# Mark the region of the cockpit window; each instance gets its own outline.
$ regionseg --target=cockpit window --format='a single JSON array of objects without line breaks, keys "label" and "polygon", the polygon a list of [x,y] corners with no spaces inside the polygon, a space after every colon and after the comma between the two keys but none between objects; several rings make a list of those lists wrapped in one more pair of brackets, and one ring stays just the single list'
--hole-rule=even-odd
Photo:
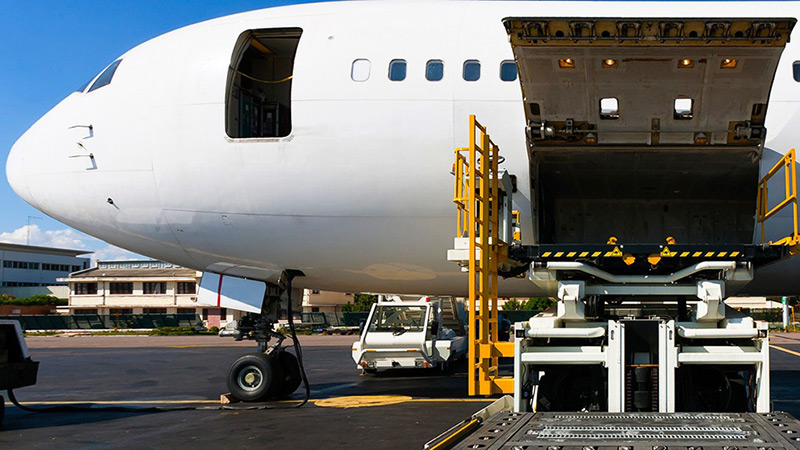
[{"label": "cockpit window", "polygon": [[232,138],[287,137],[291,132],[291,94],[294,60],[302,30],[298,28],[285,28],[281,29],[262,29],[245,31],[238,39],[230,64],[226,99],[226,133]]},{"label": "cockpit window", "polygon": [[88,86],[94,78],[91,78],[88,80],[75,91],[77,92],[84,92]]},{"label": "cockpit window", "polygon": [[122,60],[117,60],[110,64],[101,74],[95,81],[90,88],[88,92],[91,92],[104,86],[110,84],[116,71]]}]

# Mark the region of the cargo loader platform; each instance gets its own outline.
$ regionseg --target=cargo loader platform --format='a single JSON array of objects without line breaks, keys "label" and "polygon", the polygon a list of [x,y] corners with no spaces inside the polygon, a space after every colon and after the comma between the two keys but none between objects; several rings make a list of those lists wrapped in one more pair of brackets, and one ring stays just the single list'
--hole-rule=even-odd
[{"label": "cargo loader platform", "polygon": [[800,424],[789,414],[778,412],[761,414],[753,413],[627,413],[623,414],[607,413],[527,413],[499,412],[475,425],[472,434],[452,448],[463,449],[487,449],[565,450],[578,449],[606,450],[705,449],[749,450],[766,449],[780,450],[800,448]]}]

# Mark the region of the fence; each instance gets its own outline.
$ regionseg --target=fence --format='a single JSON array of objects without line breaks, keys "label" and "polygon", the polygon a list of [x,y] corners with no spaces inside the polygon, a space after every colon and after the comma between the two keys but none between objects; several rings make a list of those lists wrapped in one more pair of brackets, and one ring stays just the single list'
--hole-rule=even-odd
[{"label": "fence", "polygon": [[368,318],[368,312],[304,312],[302,315],[302,323],[311,325],[315,327],[325,328],[330,327],[357,327]]},{"label": "fence", "polygon": [[45,315],[23,316],[0,316],[0,320],[19,320],[22,330],[55,330],[88,329],[149,329],[165,327],[194,327],[198,322],[202,322],[197,314],[124,314],[102,315],[93,314],[75,315]]}]

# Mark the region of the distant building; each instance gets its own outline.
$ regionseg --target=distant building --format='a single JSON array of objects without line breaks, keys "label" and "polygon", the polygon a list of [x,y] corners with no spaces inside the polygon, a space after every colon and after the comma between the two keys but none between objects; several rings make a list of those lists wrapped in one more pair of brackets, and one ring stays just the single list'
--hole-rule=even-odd
[{"label": "distant building", "polygon": [[68,283],[70,288],[68,314],[182,314],[193,313],[201,317],[207,326],[223,326],[229,321],[236,320],[241,316],[241,312],[219,308],[209,308],[197,304],[197,293],[201,272],[164,262],[151,260],[99,261],[97,267],[71,274],[68,278],[59,280]]},{"label": "distant building", "polygon": [[730,297],[723,302],[730,307],[737,309],[774,309],[781,308],[782,306],[781,302],[769,300],[765,297]]},{"label": "distant building", "polygon": [[306,289],[304,290],[302,308],[303,312],[319,312],[328,313],[341,312],[342,308],[344,304],[353,302],[353,294],[349,293],[342,293],[330,291],[325,291]]},{"label": "distant building", "polygon": [[71,272],[75,272],[90,268],[90,258],[78,256],[93,253],[85,250],[74,250],[5,243],[0,243],[0,293],[20,297],[24,297],[37,294],[53,294],[54,292],[49,286],[66,285],[60,278],[67,277]]}]

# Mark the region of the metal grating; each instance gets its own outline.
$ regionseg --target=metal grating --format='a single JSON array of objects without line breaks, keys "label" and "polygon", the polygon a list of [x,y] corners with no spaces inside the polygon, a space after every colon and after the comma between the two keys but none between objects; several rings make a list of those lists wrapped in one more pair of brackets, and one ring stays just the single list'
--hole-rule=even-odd
[{"label": "metal grating", "polygon": [[607,413],[517,413],[503,412],[491,417],[454,448],[463,449],[510,450],[514,449],[535,450],[557,449],[561,450],[586,448],[603,449],[651,450],[655,448],[684,449],[692,448],[756,450],[769,448],[776,450],[800,449],[800,423],[789,414],[778,412],[766,414],[744,413]]}]

